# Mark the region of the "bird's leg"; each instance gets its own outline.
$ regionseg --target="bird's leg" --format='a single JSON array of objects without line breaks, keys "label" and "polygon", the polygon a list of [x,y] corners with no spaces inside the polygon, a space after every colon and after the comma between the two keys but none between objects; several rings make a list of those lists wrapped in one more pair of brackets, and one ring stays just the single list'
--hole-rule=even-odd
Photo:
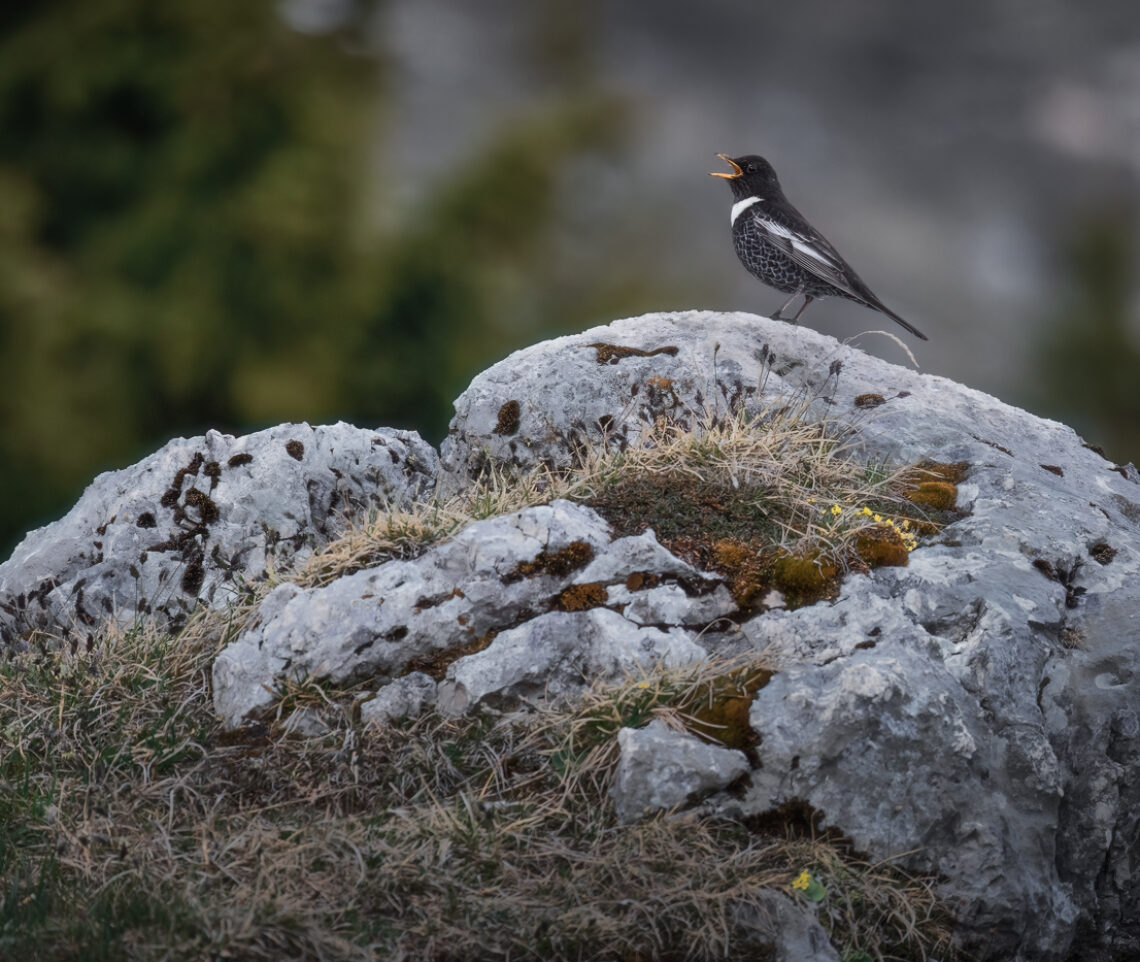
[{"label": "bird's leg", "polygon": [[801,291],[797,290],[791,294],[775,313],[771,315],[771,319],[777,320],[780,319],[787,319],[782,316],[785,309],[800,295]]},{"label": "bird's leg", "polygon": [[805,300],[803,304],[794,316],[790,320],[791,323],[796,323],[801,315],[809,304],[812,303],[815,298],[810,295],[805,295]]}]

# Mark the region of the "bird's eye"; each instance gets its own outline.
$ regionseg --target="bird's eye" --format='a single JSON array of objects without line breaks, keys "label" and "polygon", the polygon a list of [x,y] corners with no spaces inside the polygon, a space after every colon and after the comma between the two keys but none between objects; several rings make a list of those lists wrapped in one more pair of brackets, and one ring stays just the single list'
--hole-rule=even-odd
[{"label": "bird's eye", "polygon": [[758,169],[756,164],[753,163],[748,165],[746,169],[747,173],[755,173]]}]

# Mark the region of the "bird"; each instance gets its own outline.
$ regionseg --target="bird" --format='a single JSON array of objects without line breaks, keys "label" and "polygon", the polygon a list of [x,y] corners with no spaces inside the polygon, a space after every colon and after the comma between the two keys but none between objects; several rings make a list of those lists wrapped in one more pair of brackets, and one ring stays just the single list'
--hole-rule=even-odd
[{"label": "bird", "polygon": [[[726,179],[732,191],[731,226],[736,253],[746,269],[765,284],[790,295],[772,317],[795,323],[812,301],[825,296],[843,297],[886,315],[919,339],[928,340],[927,336],[903,318],[885,306],[824,236],[786,199],[772,165],[761,156],[749,155],[733,158],[718,152],[718,156],[732,168],[732,172],[711,172],[711,176]],[[787,319],[783,313],[801,295],[806,298],[795,315]]]}]

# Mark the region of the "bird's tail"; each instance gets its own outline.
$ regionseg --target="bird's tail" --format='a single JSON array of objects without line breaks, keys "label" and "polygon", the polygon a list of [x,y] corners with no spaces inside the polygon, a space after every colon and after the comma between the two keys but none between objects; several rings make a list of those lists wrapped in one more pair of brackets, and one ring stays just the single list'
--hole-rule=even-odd
[{"label": "bird's tail", "polygon": [[899,324],[912,334],[923,340],[929,340],[929,338],[906,320],[888,308],[876,297],[873,294],[865,299],[867,306],[887,316]]}]

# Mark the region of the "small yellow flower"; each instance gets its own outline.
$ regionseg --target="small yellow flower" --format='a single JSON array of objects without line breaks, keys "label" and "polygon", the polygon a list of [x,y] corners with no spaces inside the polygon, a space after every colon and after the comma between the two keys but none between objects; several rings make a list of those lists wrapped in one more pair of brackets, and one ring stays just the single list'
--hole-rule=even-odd
[{"label": "small yellow flower", "polygon": [[872,514],[871,510],[865,506],[859,512],[862,516],[866,517],[870,517]]},{"label": "small yellow flower", "polygon": [[830,512],[833,516],[837,516],[841,514],[843,510],[841,506],[837,504],[833,504],[830,508]]},{"label": "small yellow flower", "polygon": [[792,884],[795,889],[806,891],[813,880],[811,874],[805,869],[796,880]]},{"label": "small yellow flower", "polygon": [[651,686],[648,681],[642,681],[636,684],[636,688],[641,689],[647,689]]}]

